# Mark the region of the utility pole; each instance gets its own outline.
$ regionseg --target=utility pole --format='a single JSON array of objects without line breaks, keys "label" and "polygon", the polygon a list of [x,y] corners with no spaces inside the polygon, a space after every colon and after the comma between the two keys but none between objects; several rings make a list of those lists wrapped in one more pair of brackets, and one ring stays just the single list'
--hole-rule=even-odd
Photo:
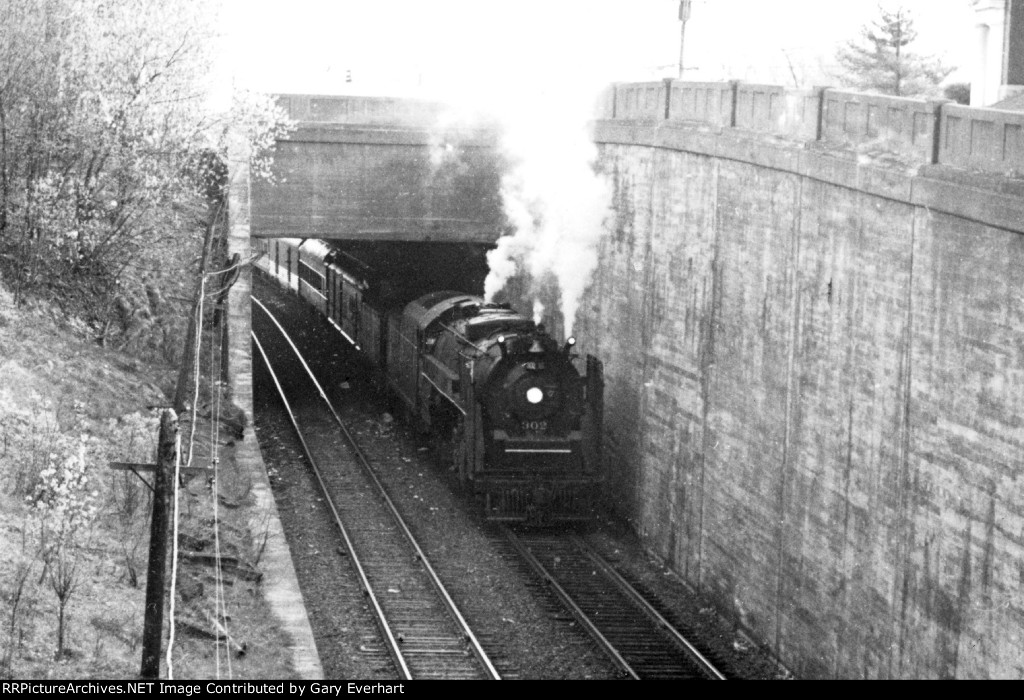
[{"label": "utility pole", "polygon": [[684,75],[684,56],[686,23],[690,19],[692,0],[680,0],[679,13],[679,18],[681,22],[679,65],[679,78],[682,79]]},{"label": "utility pole", "polygon": [[203,320],[200,315],[203,305],[204,288],[203,281],[211,259],[216,228],[225,204],[223,200],[217,207],[209,206],[210,218],[207,223],[204,237],[203,250],[198,273],[198,282],[185,340],[185,345],[177,382],[173,405],[175,412],[182,413],[186,412],[196,372],[196,364],[201,360],[196,355],[196,336],[202,333]]},{"label": "utility pole", "polygon": [[174,410],[165,410],[161,417],[158,447],[158,463],[155,467],[154,491],[145,605],[143,639],[143,650],[140,676],[145,679],[155,679],[159,676],[162,629],[169,507],[173,491],[174,471],[178,448],[178,421]]}]

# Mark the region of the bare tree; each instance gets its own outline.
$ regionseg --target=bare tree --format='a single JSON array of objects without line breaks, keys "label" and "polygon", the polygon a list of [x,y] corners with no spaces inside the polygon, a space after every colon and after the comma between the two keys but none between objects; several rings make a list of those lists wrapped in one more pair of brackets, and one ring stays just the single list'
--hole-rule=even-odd
[{"label": "bare tree", "polygon": [[47,580],[58,601],[58,614],[57,647],[55,656],[58,660],[65,655],[66,645],[67,617],[67,606],[72,596],[80,583],[79,570],[79,554],[76,550],[72,550],[73,545],[70,547],[66,546],[59,549],[47,572]]}]

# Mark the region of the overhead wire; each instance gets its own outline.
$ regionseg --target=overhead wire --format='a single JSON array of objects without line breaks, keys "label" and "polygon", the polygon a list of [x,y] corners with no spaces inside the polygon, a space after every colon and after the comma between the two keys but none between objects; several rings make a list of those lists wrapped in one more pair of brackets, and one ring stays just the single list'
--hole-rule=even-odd
[{"label": "overhead wire", "polygon": [[[179,537],[179,494],[180,472],[176,467],[173,496],[174,507],[172,543],[172,566],[170,586],[170,604],[169,637],[166,656],[168,678],[173,680],[173,651],[176,627],[175,623],[176,591]],[[204,307],[206,276],[200,278],[200,288],[198,297],[195,345],[195,361],[194,384],[188,454],[187,467],[192,466],[200,382],[200,361],[202,345],[202,323]]]},{"label": "overhead wire", "polygon": [[[218,642],[222,630],[225,640],[227,673],[230,679],[232,673],[230,649],[230,638],[227,627],[227,614],[220,558],[219,515],[219,452],[218,448],[222,385],[217,375],[217,349],[211,341],[209,386],[212,393],[211,400],[215,407],[211,423],[211,466],[213,470],[213,487],[212,491],[214,539],[216,568],[215,577],[216,584],[213,623],[217,679],[220,679],[220,650]],[[202,328],[206,296],[220,296],[228,287],[207,292],[207,279],[217,275],[222,275],[251,263],[259,256],[251,256],[245,260],[239,260],[223,269],[206,272],[201,276],[197,299],[195,333],[195,370],[193,376],[193,399],[191,409],[191,420],[186,468],[193,465],[198,405],[201,385]],[[173,650],[175,639],[175,613],[177,570],[179,555],[179,498],[181,443],[179,434],[174,480],[174,497],[169,637],[166,655],[167,678],[173,679]],[[219,349],[223,353],[223,344],[219,343]]]}]

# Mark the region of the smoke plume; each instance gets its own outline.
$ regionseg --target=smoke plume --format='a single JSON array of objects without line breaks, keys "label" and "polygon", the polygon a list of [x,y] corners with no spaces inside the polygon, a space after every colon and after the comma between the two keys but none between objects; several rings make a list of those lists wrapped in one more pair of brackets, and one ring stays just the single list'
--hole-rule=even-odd
[{"label": "smoke plume", "polygon": [[587,131],[592,99],[576,100],[576,104],[553,104],[549,98],[544,108],[506,124],[505,149],[513,168],[503,178],[501,191],[506,216],[514,233],[500,239],[488,256],[490,271],[485,283],[485,294],[489,300],[504,287],[509,278],[519,272],[527,272],[536,287],[548,272],[557,280],[566,336],[571,335],[581,297],[597,265],[598,247],[610,205],[610,191],[606,181],[593,169],[597,151]]}]

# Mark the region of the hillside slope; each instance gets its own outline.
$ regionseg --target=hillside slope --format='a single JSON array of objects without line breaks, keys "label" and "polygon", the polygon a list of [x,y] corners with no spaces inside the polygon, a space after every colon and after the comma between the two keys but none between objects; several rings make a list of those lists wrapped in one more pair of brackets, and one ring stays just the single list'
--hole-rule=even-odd
[{"label": "hillside slope", "polygon": [[[151,502],[149,488],[135,474],[108,469],[109,461],[153,463],[160,409],[168,405],[177,372],[173,367],[140,359],[140,348],[103,349],[88,340],[85,328],[42,306],[15,308],[10,295],[0,285],[0,563],[0,678],[133,678],[139,673]],[[181,561],[177,581],[175,641],[172,673],[175,678],[256,678],[289,676],[283,638],[271,623],[260,593],[258,566],[266,536],[250,507],[245,475],[233,472],[230,458],[234,435],[209,418],[218,402],[207,393],[192,431],[188,416],[181,416],[182,457],[192,453],[195,466],[219,464],[219,501],[212,499],[213,479],[196,478],[186,483],[179,499],[181,550],[201,554]],[[208,562],[215,547],[237,567],[218,573]],[[214,638],[214,618],[221,620],[220,644]],[[225,626],[232,639],[231,654],[222,633]],[[62,626],[60,598],[65,600]]]}]

